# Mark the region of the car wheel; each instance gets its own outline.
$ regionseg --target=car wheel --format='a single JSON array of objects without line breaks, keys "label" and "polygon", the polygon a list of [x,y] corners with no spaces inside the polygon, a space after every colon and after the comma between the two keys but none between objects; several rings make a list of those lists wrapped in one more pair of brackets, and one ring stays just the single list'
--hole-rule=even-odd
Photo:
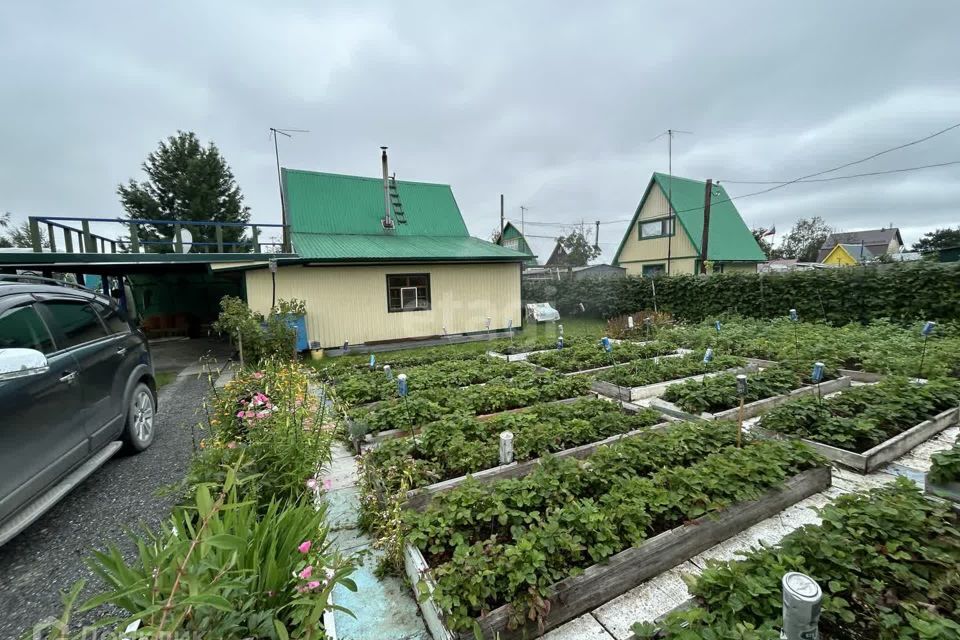
[{"label": "car wheel", "polygon": [[133,452],[140,452],[149,447],[155,437],[156,405],[155,399],[149,387],[143,383],[139,383],[134,389],[128,405],[126,425],[124,435],[124,439],[128,449]]}]

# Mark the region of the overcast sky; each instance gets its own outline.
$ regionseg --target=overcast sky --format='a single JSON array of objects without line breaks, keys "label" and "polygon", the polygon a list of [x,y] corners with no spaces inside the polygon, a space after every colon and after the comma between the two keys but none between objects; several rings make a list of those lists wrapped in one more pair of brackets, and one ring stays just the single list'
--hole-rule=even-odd
[{"label": "overcast sky", "polygon": [[[139,165],[159,140],[182,128],[216,142],[232,167],[256,221],[279,222],[277,179],[268,126],[309,129],[311,133],[281,140],[281,162],[289,167],[372,176],[379,174],[379,145],[390,145],[391,168],[402,179],[450,183],[472,234],[486,238],[498,224],[499,193],[505,193],[508,218],[519,222],[521,204],[529,220],[559,222],[629,219],[653,170],[667,171],[667,139],[650,140],[668,128],[693,131],[674,140],[674,174],[724,180],[786,180],[841,164],[960,123],[960,1],[677,2],[453,2],[336,3],[239,1],[194,2],[5,2],[0,10],[0,99],[0,209],[21,218],[31,214],[119,216],[116,184],[141,175]],[[736,202],[749,226],[775,225],[781,236],[797,218],[818,215],[842,230],[899,225],[908,244],[933,227],[960,224],[960,165],[926,171],[795,186]],[[841,175],[960,160],[959,128],[933,140],[830,175]],[[627,223],[602,225],[600,240],[605,260],[611,259]],[[527,234],[553,236],[560,228],[527,224]],[[750,194],[763,186],[727,184],[730,195]],[[545,260],[552,241],[539,240],[534,246]]]}]

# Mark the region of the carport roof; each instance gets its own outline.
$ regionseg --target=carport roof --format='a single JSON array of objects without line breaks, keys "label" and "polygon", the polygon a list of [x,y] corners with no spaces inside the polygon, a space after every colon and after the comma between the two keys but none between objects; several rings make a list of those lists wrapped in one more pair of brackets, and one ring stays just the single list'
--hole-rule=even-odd
[{"label": "carport roof", "polygon": [[0,251],[0,268],[31,269],[47,269],[57,271],[80,271],[86,273],[150,273],[163,272],[171,270],[195,270],[208,268],[214,264],[223,263],[263,263],[272,258],[288,259],[298,257],[293,254],[211,253],[89,253],[21,252],[8,252]]}]

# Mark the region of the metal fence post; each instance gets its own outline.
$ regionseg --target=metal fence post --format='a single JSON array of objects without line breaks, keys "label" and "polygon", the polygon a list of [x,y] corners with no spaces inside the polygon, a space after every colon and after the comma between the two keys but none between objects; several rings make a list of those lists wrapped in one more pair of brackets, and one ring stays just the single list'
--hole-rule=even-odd
[{"label": "metal fence post", "polygon": [[140,245],[138,233],[139,225],[135,222],[131,221],[129,224],[130,232],[130,245],[132,253],[140,253]]},{"label": "metal fence post", "polygon": [[42,237],[41,239],[39,224],[36,218],[29,216],[29,226],[31,238],[32,248],[34,252],[42,252]]},{"label": "metal fence post", "polygon": [[96,243],[91,235],[90,230],[89,221],[85,220],[81,220],[83,242],[82,243],[84,252],[93,253],[97,253]]}]

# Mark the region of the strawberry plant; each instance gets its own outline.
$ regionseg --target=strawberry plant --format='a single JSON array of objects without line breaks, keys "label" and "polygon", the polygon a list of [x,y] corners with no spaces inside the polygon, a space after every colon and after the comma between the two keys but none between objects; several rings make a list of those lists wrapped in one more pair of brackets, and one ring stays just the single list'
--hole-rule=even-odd
[{"label": "strawberry plant", "polygon": [[548,460],[525,478],[501,481],[485,487],[469,480],[449,493],[435,498],[424,513],[408,513],[408,540],[419,547],[427,557],[438,585],[433,596],[453,629],[469,630],[475,617],[505,603],[512,603],[517,616],[542,617],[550,586],[629,547],[641,545],[648,538],[693,519],[743,501],[753,499],[797,473],[822,463],[819,457],[801,445],[789,442],[751,441],[742,448],[732,447],[736,427],[725,422],[708,425],[680,425],[667,432],[653,432],[605,447],[582,463],[571,459]]},{"label": "strawberry plant", "polygon": [[777,640],[781,623],[781,577],[788,571],[804,572],[818,582],[824,592],[818,633],[826,640],[860,640],[943,639],[960,637],[960,581],[957,570],[960,565],[960,517],[947,506],[925,499],[909,480],[901,478],[892,484],[866,493],[846,494],[822,510],[820,526],[808,525],[785,537],[778,547],[754,550],[743,559],[713,564],[688,582],[697,606],[668,615],[661,624],[638,623],[632,628],[639,639],[664,638],[675,640],[714,638]]},{"label": "strawberry plant", "polygon": [[527,360],[532,363],[559,372],[575,372],[653,357],[673,353],[677,347],[673,344],[665,341],[657,341],[645,344],[637,344],[625,342],[614,345],[609,353],[597,341],[583,341],[570,346],[566,346],[561,350],[555,350],[531,355]]},{"label": "strawberry plant", "polygon": [[[499,434],[505,430],[513,433],[514,459],[519,462],[655,424],[662,420],[656,411],[645,409],[635,414],[626,413],[616,404],[603,400],[586,399],[568,404],[536,404],[521,412],[506,414],[485,420],[462,414],[449,415],[424,426],[415,437],[395,439],[384,443],[370,453],[365,463],[373,469],[385,469],[408,463],[416,470],[410,489],[496,466],[499,462],[498,450]],[[396,487],[386,482],[387,489],[393,491]]]},{"label": "strawberry plant", "polygon": [[[701,381],[689,381],[668,387],[663,396],[664,399],[675,404],[685,411],[696,414],[703,412],[715,413],[736,407],[740,399],[737,393],[735,374],[724,373]],[[747,403],[787,393],[801,386],[803,382],[801,376],[786,367],[774,367],[749,376],[747,391],[744,399]]]},{"label": "strawberry plant", "polygon": [[725,355],[718,356],[708,363],[704,363],[702,355],[690,354],[673,358],[662,358],[657,361],[649,360],[640,360],[598,373],[596,379],[625,387],[638,387],[731,368],[746,364],[742,358]]},{"label": "strawberry plant", "polygon": [[955,443],[952,448],[936,453],[931,456],[932,465],[928,475],[931,482],[938,484],[945,484],[953,482],[960,482],[960,443]]},{"label": "strawberry plant", "polygon": [[960,404],[960,381],[943,378],[919,385],[904,378],[887,378],[877,384],[852,387],[821,402],[814,396],[798,398],[773,409],[762,417],[760,425],[765,429],[808,439],[857,452],[865,451],[941,412]]}]

